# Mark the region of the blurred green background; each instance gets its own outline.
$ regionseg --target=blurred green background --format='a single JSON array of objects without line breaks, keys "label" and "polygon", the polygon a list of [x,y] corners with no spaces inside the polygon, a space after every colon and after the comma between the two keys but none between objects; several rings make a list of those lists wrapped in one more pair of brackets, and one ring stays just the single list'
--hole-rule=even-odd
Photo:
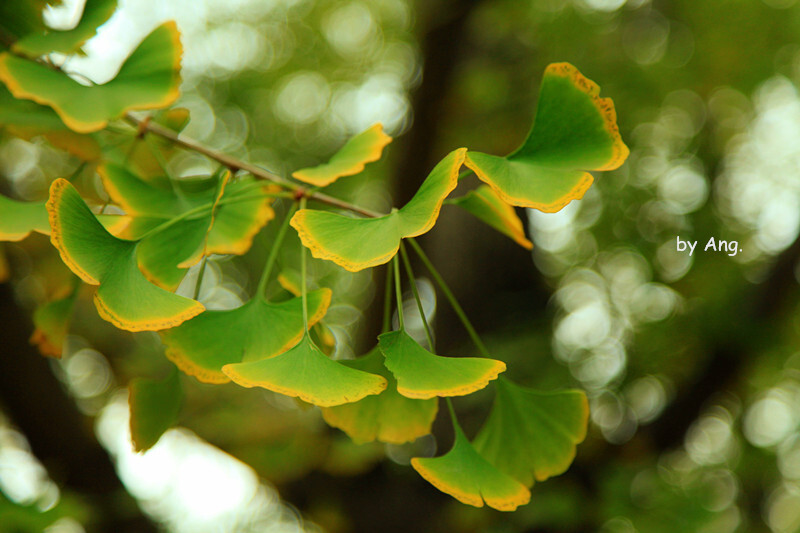
[{"label": "blurred green background", "polygon": [[[0,400],[0,531],[87,531],[111,514],[132,531],[152,531],[154,521],[170,531],[347,531],[768,532],[800,532],[800,239],[800,4],[795,0],[171,0],[128,0],[88,46],[88,57],[69,59],[69,68],[102,83],[137,42],[161,20],[177,19],[184,43],[182,105],[192,112],[186,135],[281,174],[326,160],[347,138],[380,120],[395,139],[380,162],[330,188],[333,194],[380,211],[407,201],[436,162],[456,146],[504,155],[520,145],[530,127],[542,71],[551,62],[570,61],[613,98],[630,158],[618,171],[599,173],[586,196],[554,215],[518,210],[535,245],[532,254],[453,207],[445,208],[436,229],[421,240],[496,357],[508,363],[510,379],[541,389],[581,387],[591,399],[590,431],[568,473],[534,487],[531,503],[512,514],[467,507],[437,491],[407,466],[410,456],[447,451],[452,435],[441,413],[433,435],[407,446],[356,445],[291,400],[230,386],[209,386],[183,376],[186,398],[179,426],[144,456],[129,452],[125,387],[133,376],[163,377],[170,369],[156,335],[123,333],[98,319],[88,298],[81,302],[62,361],[19,363],[39,357],[13,335],[29,328],[30,313],[69,275],[42,235],[3,246],[11,281],[2,285],[2,373],[44,406],[14,400],[17,391],[4,385]],[[383,269],[351,276],[328,263],[312,262],[315,280],[335,291],[329,319],[337,339],[337,357],[348,357],[370,348],[380,327]],[[74,169],[74,161],[41,141],[0,136],[0,180],[4,194],[30,200],[45,198],[49,181]],[[274,228],[266,229],[246,257],[211,261],[201,295],[212,309],[237,306],[255,285]],[[441,353],[471,353],[474,349],[446,302],[437,302],[431,283],[420,280]],[[468,435],[472,436],[487,415],[491,389],[456,401]],[[169,162],[177,176],[214,171],[200,156],[181,152]],[[738,242],[738,254],[702,250],[710,237]],[[80,2],[67,2],[47,16],[67,27]],[[103,450],[110,452],[119,477],[145,514],[123,497]],[[296,267],[298,243],[292,242],[281,261],[285,269]],[[676,239],[699,241],[694,254],[676,251]]]}]

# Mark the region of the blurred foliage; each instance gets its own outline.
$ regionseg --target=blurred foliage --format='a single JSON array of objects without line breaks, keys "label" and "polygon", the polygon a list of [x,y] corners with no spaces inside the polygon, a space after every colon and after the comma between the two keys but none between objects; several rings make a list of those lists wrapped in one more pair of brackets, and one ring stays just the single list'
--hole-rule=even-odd
[{"label": "blurred foliage", "polygon": [[[568,60],[612,95],[631,156],[621,169],[600,174],[584,199],[553,215],[526,213],[533,255],[500,240],[456,209],[444,208],[440,227],[425,241],[481,331],[494,357],[508,362],[510,379],[547,390],[571,383],[588,391],[591,409],[590,433],[570,471],[532,489],[531,503],[512,514],[468,508],[440,495],[405,467],[412,455],[449,449],[451,438],[446,421],[435,426],[437,436],[406,445],[358,446],[323,424],[317,412],[267,393],[259,403],[233,386],[211,387],[182,376],[185,398],[179,424],[253,467],[311,520],[330,531],[411,530],[441,531],[788,532],[800,530],[800,370],[797,267],[800,256],[800,6],[793,0],[640,0],[326,1],[298,0],[159,3],[142,1],[131,4],[99,34],[123,35],[122,26],[135,23],[142,36],[163,18],[177,18],[185,46],[182,105],[192,112],[185,134],[281,173],[324,162],[348,137],[379,120],[399,144],[359,176],[333,184],[331,192],[378,210],[389,206],[383,178],[420,182],[425,176],[394,175],[405,155],[399,143],[417,135],[412,103],[426,76],[426,36],[464,10],[464,34],[451,48],[452,77],[436,103],[438,131],[430,152],[435,160],[455,145],[503,155],[516,148],[533,113],[541,71],[551,62]],[[153,334],[125,334],[100,321],[85,299],[78,302],[64,360],[54,364],[85,413],[97,414],[116,388],[135,375],[165,376],[170,366]],[[42,140],[5,137],[0,145],[0,187],[16,199],[41,200],[46,193],[45,176],[71,174],[75,161]],[[31,312],[68,282],[68,271],[49,255],[47,239],[36,235],[3,247],[19,302]],[[352,274],[313,260],[315,278],[335,294],[327,325],[342,347],[374,334],[358,314],[378,292],[364,273]],[[211,262],[203,280],[203,297],[227,308],[242,302],[253,287],[275,228],[267,227],[245,257]],[[488,414],[485,391],[457,402],[466,434],[472,438]],[[468,353],[467,337],[437,308],[436,334],[446,347]],[[196,156],[178,153],[169,162],[178,176],[215,171]],[[710,237],[739,242],[737,255],[702,250]],[[108,36],[85,60],[108,63]],[[699,242],[693,255],[676,251],[676,238]],[[280,267],[296,273],[295,253],[288,249]],[[62,499],[68,515],[80,519],[81,513]],[[12,499],[3,469],[0,488]],[[20,525],[30,511],[14,508]]]}]

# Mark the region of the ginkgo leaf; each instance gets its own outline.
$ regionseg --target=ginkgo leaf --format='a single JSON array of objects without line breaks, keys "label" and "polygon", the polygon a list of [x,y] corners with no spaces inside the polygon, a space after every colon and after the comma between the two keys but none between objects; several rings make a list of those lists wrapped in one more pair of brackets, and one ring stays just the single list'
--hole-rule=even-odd
[{"label": "ginkgo leaf", "polygon": [[180,383],[178,372],[173,370],[165,380],[153,380],[145,378],[133,379],[129,385],[130,429],[133,446],[136,452],[144,452],[156,444],[165,431],[169,429],[177,422],[183,398],[183,393]]},{"label": "ginkgo leaf", "polygon": [[56,298],[38,307],[33,314],[33,320],[35,329],[30,339],[30,343],[36,345],[42,355],[57,358],[61,358],[64,341],[68,331],[68,324],[72,314],[80,285],[80,279],[73,277],[73,287],[65,296]]},{"label": "ginkgo leaf", "polygon": [[515,479],[499,470],[480,455],[472,446],[457,423],[454,422],[455,440],[452,448],[443,456],[432,458],[411,458],[411,465],[423,478],[440,490],[450,495],[463,503],[481,508],[485,502],[488,506],[501,511],[513,511],[521,505],[527,504],[530,500],[530,491]]},{"label": "ginkgo leaf", "polygon": [[78,51],[85,42],[96,34],[97,28],[106,22],[117,8],[117,0],[86,0],[81,19],[73,29],[63,31],[51,29],[29,34],[16,41],[12,47],[14,52],[32,57],[36,57],[54,52],[66,54],[71,54]]},{"label": "ginkgo leaf", "polygon": [[363,171],[366,164],[380,159],[383,148],[391,142],[392,138],[384,133],[382,125],[378,123],[352,138],[338,151],[333,155],[329,162],[315,167],[305,168],[294,172],[292,176],[301,181],[320,187],[327,186],[341,177],[357,174]]},{"label": "ginkgo leaf", "polygon": [[18,241],[25,238],[33,231],[46,235],[50,233],[50,227],[45,202],[20,202],[0,195],[0,241]]},{"label": "ginkgo leaf", "polygon": [[93,161],[99,159],[102,153],[98,141],[90,135],[76,133],[67,127],[52,108],[38,104],[29,100],[25,100],[14,98],[4,85],[0,84],[0,124],[13,135],[28,140],[41,135],[54,146],[70,153],[86,161]]},{"label": "ginkgo leaf", "polygon": [[438,401],[434,399],[412,399],[399,394],[394,376],[385,367],[383,363],[384,357],[377,347],[365,356],[354,360],[343,361],[347,366],[382,376],[387,379],[387,389],[379,395],[365,397],[357,402],[322,409],[323,418],[329,425],[342,429],[355,443],[363,443],[376,440],[396,444],[410,442],[430,432],[432,424],[438,410]]},{"label": "ginkgo leaf", "polygon": [[43,20],[42,13],[43,9],[48,5],[54,6],[60,4],[62,0],[28,0],[26,1],[14,1],[0,2],[0,25],[10,38],[19,38],[25,35],[38,31],[42,31],[46,28]]},{"label": "ginkgo leaf", "polygon": [[532,208],[554,213],[571,201],[582,197],[593,181],[590,170],[612,170],[621,166],[630,152],[619,135],[613,102],[608,98],[599,98],[599,87],[568,63],[558,63],[547,66],[542,82],[534,125],[522,146],[507,157],[499,157],[469,150],[464,164],[494,190],[502,200],[512,205]]},{"label": "ginkgo leaf", "polygon": [[385,365],[392,373],[396,379],[398,392],[409,398],[425,399],[440,396],[459,396],[466,395],[486,387],[489,381],[496,379],[499,374],[505,371],[506,365],[501,361],[485,358],[463,357],[444,357],[433,354],[422,347],[403,330],[381,334],[378,338],[380,351],[385,355]]},{"label": "ginkgo leaf", "polygon": [[[224,383],[231,380],[222,370],[226,364],[255,361],[275,356],[287,350],[298,342],[304,333],[301,297],[278,303],[270,302],[258,294],[240,307],[229,310],[209,310],[175,328],[160,332],[161,338],[167,347],[165,355],[183,371],[203,382],[212,383]],[[331,289],[324,288],[307,293],[309,324],[314,324],[324,316],[329,306],[331,298]]]},{"label": "ginkgo leaf", "polygon": [[297,231],[304,246],[310,249],[314,257],[333,261],[348,270],[353,272],[388,262],[398,251],[401,238],[415,237],[430,230],[438,217],[444,199],[457,186],[459,169],[464,161],[466,149],[460,148],[450,153],[435,166],[413,198],[402,208],[382,217],[372,218],[353,218],[325,211],[306,209],[299,210],[292,218],[291,224]]},{"label": "ginkgo leaf", "polygon": [[306,334],[296,346],[281,354],[271,358],[257,361],[225,365],[222,370],[234,382],[245,387],[261,387],[285,395],[295,397],[318,406],[327,407],[357,401],[369,395],[380,394],[387,386],[386,378],[351,368],[329,358],[314,344],[310,337]]},{"label": "ginkgo leaf", "polygon": [[182,50],[176,25],[171,21],[163,24],[151,32],[125,61],[114,79],[102,85],[83,85],[62,73],[37,62],[15,56],[7,52],[0,55],[0,78],[15,97],[29,99],[53,108],[69,128],[82,134],[103,129],[109,121],[119,118],[129,110],[159,108],[169,106],[179,95],[179,70]]},{"label": "ginkgo leaf", "polygon": [[196,301],[173,294],[150,283],[139,269],[136,254],[138,243],[117,238],[110,234],[97,219],[75,189],[66,179],[56,179],[51,186],[47,206],[51,228],[51,241],[59,252],[64,263],[77,275],[88,284],[99,285],[94,297],[95,304],[101,317],[120,328],[131,331],[158,330],[176,326],[204,310],[203,305]]},{"label": "ginkgo leaf", "polygon": [[526,249],[532,249],[533,244],[526,238],[522,224],[513,207],[506,203],[487,185],[483,185],[461,197],[447,200],[448,204],[458,205],[488,225],[509,237]]},{"label": "ginkgo leaf", "polygon": [[575,457],[576,447],[586,436],[589,409],[585,394],[577,389],[554,392],[541,392],[519,386],[505,379],[497,381],[497,394],[490,416],[474,441],[479,452],[493,464],[527,486],[531,486],[535,480],[540,481],[565,472]]}]

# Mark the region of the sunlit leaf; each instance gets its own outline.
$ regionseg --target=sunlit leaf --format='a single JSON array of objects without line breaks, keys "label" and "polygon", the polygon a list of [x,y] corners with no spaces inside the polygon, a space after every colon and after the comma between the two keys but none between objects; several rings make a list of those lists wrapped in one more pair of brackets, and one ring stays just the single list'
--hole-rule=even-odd
[{"label": "sunlit leaf", "polygon": [[145,378],[132,379],[129,386],[130,428],[134,450],[138,452],[144,452],[156,444],[165,431],[169,429],[177,422],[183,398],[183,393],[177,371],[173,371],[166,379],[157,381]]},{"label": "sunlit leaf", "polygon": [[99,286],[94,298],[100,316],[120,328],[132,331],[155,330],[173,327],[202,312],[204,308],[199,302],[170,293],[150,283],[139,269],[136,254],[138,243],[116,238],[103,227],[72,185],[64,179],[57,179],[51,186],[47,208],[50,218],[52,244],[58,249],[64,263],[77,275],[87,283]]},{"label": "sunlit leaf", "polygon": [[619,136],[614,105],[610,98],[599,98],[599,86],[586,78],[573,66],[565,62],[548,65],[543,77],[534,125],[523,145],[507,157],[498,157],[469,150],[464,164],[492,188],[500,198],[511,205],[534,208],[547,212],[556,212],[571,201],[582,197],[593,181],[590,170],[612,170],[621,166],[630,152]]},{"label": "sunlit leaf", "polygon": [[78,51],[85,42],[96,34],[97,28],[106,22],[117,8],[117,0],[86,0],[81,19],[75,28],[63,31],[51,29],[29,34],[14,43],[12,50],[17,53],[34,57],[40,56],[53,52],[57,52],[65,54],[71,54]]},{"label": "sunlit leaf", "polygon": [[421,476],[440,490],[452,496],[463,503],[477,507],[482,507],[484,503],[493,508],[502,511],[514,511],[518,506],[527,504],[530,500],[530,491],[516,480],[496,468],[479,454],[470,443],[459,426],[454,424],[455,440],[452,449],[442,456],[433,458],[411,458],[411,465]]},{"label": "sunlit leaf", "polygon": [[72,314],[80,285],[80,280],[73,277],[73,285],[66,295],[54,299],[38,307],[33,314],[33,320],[35,329],[30,339],[31,344],[36,345],[42,355],[58,358],[62,356],[63,344],[68,331],[68,324]]},{"label": "sunlit leaf", "polygon": [[[260,295],[256,296],[238,308],[229,310],[209,310],[175,328],[159,332],[167,348],[165,355],[183,371],[201,381],[211,383],[224,383],[231,380],[222,371],[222,367],[228,364],[259,360],[275,356],[289,349],[300,340],[304,332],[302,316],[302,298],[296,298],[280,303],[269,302]],[[331,289],[324,288],[308,293],[309,324],[314,324],[326,314],[331,298]]]},{"label": "sunlit leaf", "polygon": [[299,210],[292,218],[291,224],[297,231],[303,243],[316,258],[331,260],[350,271],[357,271],[388,262],[397,252],[401,239],[420,235],[430,230],[435,223],[444,200],[457,185],[459,169],[464,161],[466,149],[461,148],[452,152],[436,165],[412,199],[402,208],[382,217],[372,218],[353,218],[325,211],[307,209]]},{"label": "sunlit leaf", "polygon": [[530,249],[534,246],[526,237],[521,221],[512,207],[506,203],[487,185],[482,185],[476,189],[471,191],[464,196],[447,201],[447,203],[460,206],[491,227],[506,235],[525,248]]},{"label": "sunlit leaf", "polygon": [[589,409],[585,394],[577,389],[546,393],[522,387],[504,379],[499,379],[496,385],[497,394],[492,411],[487,421],[474,441],[478,451],[492,463],[527,486],[531,486],[535,480],[540,481],[565,472],[575,457],[576,447],[586,436]]},{"label": "sunlit leaf", "polygon": [[274,357],[253,362],[230,364],[223,367],[223,372],[239,385],[246,387],[261,387],[285,395],[295,397],[312,404],[324,407],[359,401],[366,396],[382,393],[388,383],[384,377],[351,368],[329,358],[314,344],[307,333],[295,347]]},{"label": "sunlit leaf", "polygon": [[366,164],[380,159],[383,148],[393,140],[384,133],[381,124],[376,124],[370,128],[352,138],[337,152],[333,155],[329,162],[315,167],[305,168],[294,172],[292,176],[297,179],[310,184],[321,187],[329,185],[341,177],[360,173],[364,168]]},{"label": "sunlit leaf", "polygon": [[399,393],[409,398],[425,399],[440,396],[457,396],[466,395],[486,387],[489,381],[496,379],[498,375],[506,370],[506,365],[501,361],[485,358],[461,357],[442,357],[427,351],[403,330],[381,334],[379,338],[379,347],[385,358],[385,365],[392,373],[396,379]]},{"label": "sunlit leaf", "polygon": [[328,424],[345,432],[355,443],[363,443],[376,440],[384,442],[399,444],[412,441],[429,433],[438,409],[438,401],[433,398],[425,400],[407,398],[397,392],[397,383],[392,373],[387,370],[383,363],[384,355],[376,348],[365,356],[354,360],[343,361],[347,366],[382,376],[387,379],[387,389],[379,395],[365,397],[357,402],[322,409],[323,417]]},{"label": "sunlit leaf", "polygon": [[34,231],[46,235],[50,233],[50,227],[45,202],[20,202],[0,195],[0,241],[20,241]]},{"label": "sunlit leaf", "polygon": [[125,61],[114,79],[103,85],[83,85],[65,75],[42,64],[6,53],[0,54],[0,78],[15,97],[29,99],[38,103],[51,106],[69,128],[82,134],[103,129],[110,120],[117,119],[130,110],[166,107],[178,97],[180,60],[182,51],[176,24],[170,21],[161,25],[148,35]]}]

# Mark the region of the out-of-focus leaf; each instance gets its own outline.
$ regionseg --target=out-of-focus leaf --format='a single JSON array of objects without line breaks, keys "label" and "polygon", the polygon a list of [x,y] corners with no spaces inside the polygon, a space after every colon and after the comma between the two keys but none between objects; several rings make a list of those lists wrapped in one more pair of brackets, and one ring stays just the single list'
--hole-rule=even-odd
[{"label": "out-of-focus leaf", "polygon": [[460,206],[488,225],[509,237],[526,249],[532,249],[533,245],[526,237],[521,221],[512,207],[506,203],[486,184],[481,186],[461,197],[446,201],[447,203]]},{"label": "out-of-focus leaf", "polygon": [[586,436],[589,409],[585,393],[578,390],[569,390],[549,393],[541,392],[522,387],[504,379],[497,381],[497,394],[490,416],[473,443],[479,452],[498,468],[517,479],[525,485],[530,487],[535,481],[542,481],[565,472],[575,457],[576,447]]},{"label": "out-of-focus leaf", "polygon": [[588,170],[612,170],[621,166],[630,152],[619,135],[614,106],[610,98],[600,98],[598,85],[586,78],[573,66],[567,63],[558,63],[547,66],[542,82],[534,125],[523,145],[507,157],[498,157],[470,150],[464,163],[483,181],[490,185],[500,198],[511,205],[534,208],[547,212],[558,211],[572,200],[581,198],[594,180]]},{"label": "out-of-focus leaf", "polygon": [[29,99],[53,108],[69,128],[82,134],[103,129],[109,121],[119,118],[129,110],[161,108],[170,105],[178,96],[180,78],[179,73],[182,50],[176,25],[170,21],[153,30],[127,59],[114,79],[105,84],[86,86],[75,81],[64,74],[34,61],[15,56],[7,52],[0,55],[0,78],[15,97]]},{"label": "out-of-focus leaf", "polygon": [[81,281],[77,278],[73,278],[74,282],[72,288],[66,296],[54,299],[37,308],[33,315],[35,329],[30,339],[31,343],[36,345],[42,355],[58,358],[61,358],[64,339],[68,331],[68,325],[78,293]]},{"label": "out-of-focus leaf", "polygon": [[34,231],[47,235],[51,232],[45,202],[20,202],[0,195],[0,241],[20,241]]},{"label": "out-of-focus leaf", "polygon": [[0,27],[8,34],[9,38],[16,39],[31,33],[39,31],[44,31],[46,28],[43,21],[42,12],[47,5],[55,6],[61,4],[61,0],[28,0],[26,1],[14,1],[0,2]]},{"label": "out-of-focus leaf", "polygon": [[100,316],[120,328],[132,331],[157,330],[176,326],[203,311],[204,307],[199,302],[170,293],[150,283],[139,269],[136,254],[138,243],[117,238],[110,234],[97,219],[71,184],[63,179],[57,179],[51,186],[47,208],[50,218],[52,244],[58,249],[64,263],[77,275],[87,283],[99,286],[94,298]]},{"label": "out-of-focus leaf", "polygon": [[485,358],[463,357],[442,357],[425,350],[404,331],[400,330],[382,334],[379,338],[379,347],[385,358],[384,364],[392,373],[397,381],[397,388],[399,393],[409,398],[424,399],[440,396],[462,396],[484,388],[502,372],[506,370],[506,365],[501,361]]},{"label": "out-of-focus leaf", "polygon": [[183,398],[183,393],[177,371],[172,371],[166,379],[157,381],[145,378],[138,378],[131,381],[129,387],[130,426],[131,436],[135,451],[143,452],[155,445],[163,434],[177,422]]},{"label": "out-of-focus leaf", "polygon": [[314,344],[307,333],[295,347],[277,356],[257,361],[225,365],[222,370],[231,380],[244,387],[260,387],[289,396],[297,397],[304,401],[323,407],[333,406],[357,401],[369,395],[379,394],[386,388],[387,382],[384,377],[351,368],[329,358]]},{"label": "out-of-focus leaf", "polygon": [[337,152],[333,155],[329,162],[315,167],[301,169],[291,174],[294,178],[319,187],[327,186],[341,177],[357,174],[362,171],[367,163],[379,160],[383,149],[393,139],[384,133],[381,124],[376,124],[370,128],[352,138]]},{"label": "out-of-focus leaf", "polygon": [[[302,298],[297,298],[279,303],[268,302],[262,295],[255,295],[252,299],[236,309],[228,310],[209,310],[175,328],[159,333],[167,347],[166,356],[183,371],[203,382],[212,383],[224,383],[231,380],[222,370],[226,364],[255,361],[275,356],[287,350],[298,342],[304,333],[302,314]],[[309,324],[314,324],[326,314],[331,298],[331,289],[323,288],[307,294]]]},{"label": "out-of-focus leaf", "polygon": [[117,8],[117,0],[86,0],[81,19],[75,28],[63,31],[50,29],[29,34],[15,42],[11,49],[15,52],[32,57],[44,55],[53,52],[57,52],[69,55],[78,51],[86,41],[95,35],[98,27],[105,23],[111,16]]},{"label": "out-of-focus leaf", "polygon": [[512,477],[500,471],[480,455],[472,446],[457,423],[454,422],[455,439],[452,449],[442,456],[433,458],[411,458],[411,465],[421,476],[440,490],[452,496],[463,503],[477,507],[482,507],[484,503],[493,508],[502,511],[514,511],[518,506],[527,504],[530,500],[530,493],[528,489]]},{"label": "out-of-focus leaf", "polygon": [[399,444],[412,441],[429,433],[438,409],[437,399],[411,399],[400,394],[397,389],[397,383],[392,373],[387,370],[383,363],[384,356],[377,347],[365,356],[354,360],[343,361],[347,366],[382,376],[387,380],[387,389],[379,395],[368,396],[357,402],[322,409],[323,417],[328,424],[343,430],[355,443],[363,443],[376,440],[384,442]]},{"label": "out-of-focus leaf", "polygon": [[457,185],[459,169],[464,161],[466,149],[461,148],[452,152],[436,165],[412,199],[402,208],[382,217],[372,218],[352,218],[330,212],[307,209],[300,210],[293,216],[291,223],[298,233],[304,245],[309,248],[314,257],[333,261],[349,271],[357,271],[388,262],[398,251],[401,238],[415,237],[430,230],[435,223],[444,200]]}]

